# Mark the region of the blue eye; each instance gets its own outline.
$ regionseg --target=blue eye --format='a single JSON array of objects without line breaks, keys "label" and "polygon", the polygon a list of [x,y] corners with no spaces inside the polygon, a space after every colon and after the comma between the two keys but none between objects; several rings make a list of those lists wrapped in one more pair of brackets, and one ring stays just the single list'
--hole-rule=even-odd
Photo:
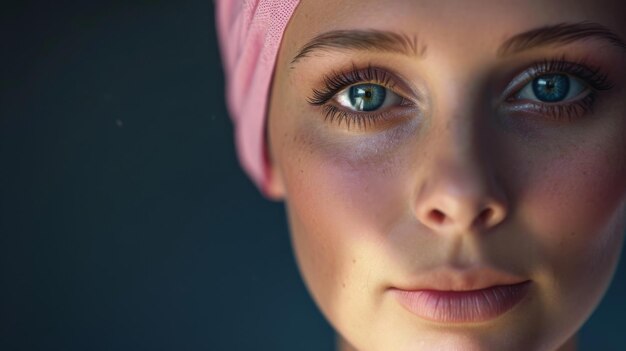
[{"label": "blue eye", "polygon": [[338,93],[336,98],[338,103],[344,107],[354,111],[363,111],[365,112],[378,110],[382,107],[395,103],[401,102],[401,98],[396,94],[381,85],[368,83],[366,84],[360,84],[351,86]]},{"label": "blue eye", "polygon": [[547,102],[555,102],[563,100],[568,94],[570,87],[568,76],[561,74],[551,74],[549,75],[545,75],[535,78],[532,82],[532,86],[533,92],[538,99]]},{"label": "blue eye", "polygon": [[533,100],[550,103],[565,101],[577,96],[586,89],[586,85],[578,79],[566,74],[557,73],[555,74],[546,74],[538,76],[521,89],[516,98]]},{"label": "blue eye", "polygon": [[372,111],[381,107],[385,99],[386,95],[385,88],[377,85],[369,84],[361,84],[349,88],[349,97],[351,106],[360,111]]}]

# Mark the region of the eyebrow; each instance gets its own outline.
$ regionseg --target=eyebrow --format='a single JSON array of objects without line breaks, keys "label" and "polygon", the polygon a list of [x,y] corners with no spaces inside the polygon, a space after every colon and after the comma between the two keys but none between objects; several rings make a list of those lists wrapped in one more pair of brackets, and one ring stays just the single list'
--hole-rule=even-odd
[{"label": "eyebrow", "polygon": [[313,53],[317,51],[328,51],[333,49],[342,50],[371,51],[398,53],[409,56],[422,57],[426,54],[426,46],[419,46],[417,36],[409,36],[405,34],[378,30],[336,30],[323,33],[317,36],[303,46],[298,52],[292,60],[290,64],[294,64],[302,58],[309,57]]},{"label": "eyebrow", "polygon": [[[422,58],[426,55],[427,46],[417,41],[417,36],[409,36],[405,34],[378,30],[335,30],[320,34],[305,44],[298,52],[291,61],[292,65],[300,60],[320,51],[345,50],[389,52]],[[497,51],[497,57],[503,57],[541,46],[558,45],[565,45],[577,41],[592,39],[599,39],[607,42],[621,49],[626,52],[626,42],[616,34],[600,24],[593,22],[584,21],[576,23],[562,23],[535,28],[515,35],[504,41]]]},{"label": "eyebrow", "polygon": [[591,39],[599,39],[607,42],[621,49],[626,52],[626,43],[616,34],[600,24],[592,22],[585,21],[576,23],[562,23],[551,25],[541,27],[517,34],[506,40],[499,48],[496,56],[501,57],[510,55],[541,46],[558,45],[565,45],[573,42]]}]

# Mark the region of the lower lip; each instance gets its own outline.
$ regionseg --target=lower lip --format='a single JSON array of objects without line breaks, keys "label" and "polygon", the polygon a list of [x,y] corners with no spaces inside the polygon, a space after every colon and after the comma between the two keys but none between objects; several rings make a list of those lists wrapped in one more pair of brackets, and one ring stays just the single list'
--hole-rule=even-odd
[{"label": "lower lip", "polygon": [[527,294],[531,282],[527,281],[520,284],[496,286],[479,290],[465,291],[455,291],[421,290],[411,291],[395,289],[391,290],[399,301],[407,310],[424,319],[431,321],[445,323],[458,323],[483,322],[500,316],[522,301]]}]

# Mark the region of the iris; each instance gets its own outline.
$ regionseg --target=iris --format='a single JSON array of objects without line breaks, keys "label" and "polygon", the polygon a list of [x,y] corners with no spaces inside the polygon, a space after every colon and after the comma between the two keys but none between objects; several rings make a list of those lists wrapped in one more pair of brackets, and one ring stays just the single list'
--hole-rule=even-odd
[{"label": "iris", "polygon": [[356,111],[372,111],[381,107],[385,101],[386,93],[386,88],[375,84],[359,84],[349,88],[349,102]]},{"label": "iris", "polygon": [[548,74],[537,77],[533,80],[532,85],[533,93],[540,101],[547,102],[557,102],[562,100],[567,97],[570,89],[570,85],[569,76],[562,74]]}]

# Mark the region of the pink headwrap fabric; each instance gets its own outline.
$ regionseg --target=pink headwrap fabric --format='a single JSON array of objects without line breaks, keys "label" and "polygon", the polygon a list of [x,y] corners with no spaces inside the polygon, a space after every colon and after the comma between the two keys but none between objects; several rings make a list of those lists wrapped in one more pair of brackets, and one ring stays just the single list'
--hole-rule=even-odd
[{"label": "pink headwrap fabric", "polygon": [[271,82],[277,55],[282,37],[288,22],[300,0],[215,0],[217,29],[226,79],[226,94],[227,104],[235,129],[235,141],[241,165],[264,195],[268,184],[268,166],[265,141],[265,123]]}]

